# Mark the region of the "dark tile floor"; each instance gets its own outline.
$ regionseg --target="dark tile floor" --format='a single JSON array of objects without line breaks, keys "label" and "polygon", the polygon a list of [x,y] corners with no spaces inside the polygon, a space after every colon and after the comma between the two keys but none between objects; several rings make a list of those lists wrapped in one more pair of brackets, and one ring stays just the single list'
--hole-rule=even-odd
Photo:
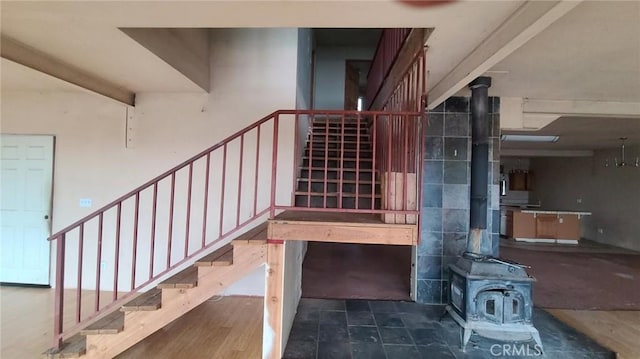
[{"label": "dark tile floor", "polygon": [[417,304],[410,302],[308,299],[302,298],[284,355],[288,359],[342,359],[361,359],[424,358],[434,359],[447,358],[530,358],[534,357],[566,359],[579,358],[614,358],[614,354],[581,334],[563,324],[542,310],[535,309],[534,322],[541,335],[545,351],[542,356],[536,349],[533,342],[506,343],[473,335],[464,354],[460,349],[460,327],[447,315],[441,319],[444,310],[443,306]]}]

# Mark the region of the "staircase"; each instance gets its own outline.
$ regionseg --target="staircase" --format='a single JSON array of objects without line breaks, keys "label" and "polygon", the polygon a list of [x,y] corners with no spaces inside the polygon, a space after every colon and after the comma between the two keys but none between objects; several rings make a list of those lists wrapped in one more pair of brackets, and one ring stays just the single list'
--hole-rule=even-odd
[{"label": "staircase", "polygon": [[[418,217],[417,207],[408,206],[412,185],[406,178],[415,178],[421,158],[416,146],[422,114],[418,112],[362,112],[350,111],[278,110],[237,132],[53,234],[50,238],[56,249],[56,263],[53,347],[46,353],[49,358],[75,357],[112,358],[210,298],[267,261],[267,247],[280,246],[276,242],[266,245],[268,231],[270,240],[280,241],[300,239],[341,242],[416,245],[417,227],[406,222],[380,220],[380,216]],[[385,179],[396,174],[396,198],[403,200],[395,207],[384,205],[381,200]],[[280,217],[292,210],[305,213],[295,221]],[[298,151],[298,135],[308,132],[304,151]],[[278,253],[273,252],[272,268],[279,266]],[[298,153],[301,159],[278,154],[279,147],[285,154]],[[265,315],[278,319],[277,315],[270,306]],[[389,204],[394,191],[386,191],[385,200]],[[293,138],[293,151],[287,148]],[[256,228],[237,237],[251,227]],[[155,289],[147,289],[160,282]]]},{"label": "staircase", "polygon": [[265,263],[267,230],[266,223],[247,232],[221,248],[197,260],[194,265],[165,280],[152,289],[138,296],[121,307],[119,311],[115,311],[83,329],[80,333],[65,341],[60,350],[51,350],[46,353],[48,358],[70,358],[75,357],[96,358],[112,358],[116,356],[218,293]]},{"label": "staircase", "polygon": [[295,207],[360,209],[380,209],[380,183],[375,177],[372,137],[369,132],[370,124],[359,118],[353,118],[346,120],[339,118],[314,119],[311,125],[298,176],[295,197]]}]

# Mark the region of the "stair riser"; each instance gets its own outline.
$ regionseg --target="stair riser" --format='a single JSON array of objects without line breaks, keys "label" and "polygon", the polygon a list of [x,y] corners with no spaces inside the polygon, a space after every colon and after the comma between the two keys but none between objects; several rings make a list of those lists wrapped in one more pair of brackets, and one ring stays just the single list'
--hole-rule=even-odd
[{"label": "stair riser", "polygon": [[[325,179],[325,174],[324,170],[311,170],[311,178],[316,179]],[[355,171],[344,171],[341,177],[345,180],[356,180],[356,175]],[[360,171],[359,180],[362,181],[372,181],[372,174],[369,170],[369,172]],[[326,179],[340,179],[340,172],[333,170],[328,170],[326,174]],[[303,169],[300,174],[301,179],[309,178],[309,170]]]},{"label": "stair riser", "polygon": [[355,132],[350,133],[345,131],[343,135],[341,131],[322,131],[318,130],[313,132],[313,136],[309,135],[306,140],[309,140],[313,139],[315,141],[326,140],[327,138],[331,141],[337,141],[341,140],[350,141],[357,141],[359,137],[360,141],[370,141],[370,136],[366,133],[360,133],[359,135]]},{"label": "stair riser", "polygon": [[[311,192],[318,192],[316,193],[324,192],[324,183],[320,182],[311,182]],[[365,184],[361,183],[359,186],[359,193],[364,194],[372,194],[372,184]],[[355,193],[356,189],[356,184],[351,183],[349,184],[342,184],[342,193]],[[300,180],[298,183],[298,187],[297,190],[301,192],[307,192],[309,188],[308,187],[308,181],[304,180]],[[339,184],[337,183],[327,183],[327,192],[338,192]],[[380,188],[377,185],[376,188]]]},{"label": "stair riser", "polygon": [[319,121],[315,121],[312,123],[312,127],[317,128],[323,128],[327,126],[331,128],[335,127],[340,129],[343,125],[347,129],[354,129],[358,128],[358,126],[362,129],[370,127],[365,121],[361,121],[359,125],[356,121],[345,121],[343,122],[339,120],[335,121],[331,121],[327,122],[323,120]]},{"label": "stair riser", "polygon": [[[362,142],[359,146],[355,143],[334,143],[314,142],[311,147],[315,150],[327,148],[331,150],[336,150],[347,149],[351,150],[359,148],[362,149],[370,150],[372,146],[371,143],[366,142]],[[310,147],[308,143],[306,149]]]},{"label": "stair riser", "polygon": [[[325,161],[323,157],[319,159],[312,159],[312,167],[325,167],[325,163],[328,168],[336,168],[340,167],[340,160],[331,160]],[[357,163],[354,159],[343,160],[343,168],[355,169]],[[360,161],[359,168],[362,169],[372,169],[372,161]],[[304,159],[302,165],[303,166],[308,166],[309,162],[309,159]]]},{"label": "stair riser", "polygon": [[[342,152],[340,149],[330,149],[325,153],[324,147],[323,149],[314,148],[312,152],[312,157],[315,158],[336,157],[340,157]],[[368,158],[366,159],[372,158],[372,151],[369,149],[361,149],[359,152],[359,157],[362,158]],[[354,150],[345,150],[343,157],[348,158],[355,159],[358,152]],[[307,147],[304,152],[304,156],[309,156],[309,150]]]},{"label": "stair riser", "polygon": [[[356,198],[342,198],[342,208],[347,209],[356,209]],[[371,209],[371,198],[358,198],[358,209]],[[311,207],[316,208],[324,208],[324,199],[321,197],[311,196]],[[299,195],[300,196],[296,196],[295,202],[297,207],[307,207],[308,197]],[[338,198],[334,197],[327,197],[326,208],[337,208]],[[380,200],[376,198],[374,209],[380,209]]]}]

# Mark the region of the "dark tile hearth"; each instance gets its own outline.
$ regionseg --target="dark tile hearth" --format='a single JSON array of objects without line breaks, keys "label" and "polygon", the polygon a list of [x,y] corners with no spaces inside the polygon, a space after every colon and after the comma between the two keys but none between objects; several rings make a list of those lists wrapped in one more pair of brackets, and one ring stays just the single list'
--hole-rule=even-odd
[{"label": "dark tile hearth", "polygon": [[426,305],[410,302],[386,301],[309,299],[303,298],[300,302],[288,343],[283,358],[290,359],[342,358],[357,359],[427,358],[432,359],[449,358],[453,359],[482,358],[556,358],[561,359],[584,358],[615,358],[615,354],[600,346],[582,334],[563,324],[542,309],[534,309],[534,323],[540,332],[545,351],[541,356],[532,341],[507,343],[473,335],[464,353],[460,349],[460,328],[448,315],[443,317],[444,305]]}]

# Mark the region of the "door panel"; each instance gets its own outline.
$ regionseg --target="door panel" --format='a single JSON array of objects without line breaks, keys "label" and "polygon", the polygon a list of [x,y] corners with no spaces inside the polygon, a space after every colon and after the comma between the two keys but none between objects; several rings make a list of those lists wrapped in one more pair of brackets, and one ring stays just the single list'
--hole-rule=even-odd
[{"label": "door panel", "polygon": [[345,93],[344,106],[345,110],[356,110],[357,106],[359,87],[359,70],[347,61],[346,65],[345,84]]},{"label": "door panel", "polygon": [[10,283],[49,285],[50,243],[46,240],[50,234],[50,227],[48,219],[50,217],[53,161],[53,136],[2,135],[0,140],[1,150],[0,172],[2,177],[0,193],[0,259],[0,282]]}]

